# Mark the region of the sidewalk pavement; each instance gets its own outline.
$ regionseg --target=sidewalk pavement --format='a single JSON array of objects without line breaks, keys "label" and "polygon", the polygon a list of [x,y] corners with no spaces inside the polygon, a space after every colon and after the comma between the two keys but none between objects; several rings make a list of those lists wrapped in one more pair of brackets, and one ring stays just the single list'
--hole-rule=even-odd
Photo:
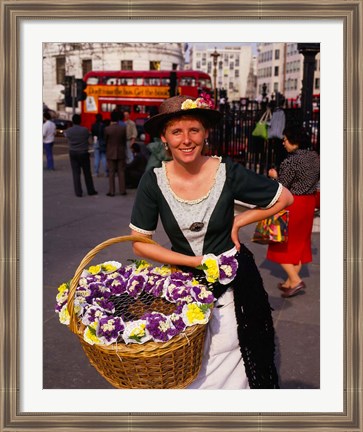
[{"label": "sidewalk pavement", "polygon": [[[54,311],[57,289],[60,284],[72,278],[80,262],[89,251],[106,239],[130,234],[128,226],[136,190],[128,190],[127,196],[107,197],[108,179],[104,177],[93,177],[98,195],[79,198],[74,195],[71,170],[68,155],[55,155],[55,163],[56,171],[52,172],[44,171],[43,182],[43,270],[44,274],[43,317],[44,328],[43,339],[43,389],[102,389],[113,388],[93,367],[84,353],[77,337],[65,326],[59,323],[58,316]],[[278,282],[283,281],[284,273],[279,265],[265,260],[267,246],[255,244],[250,241],[254,226],[249,226],[240,231],[240,239],[254,254],[256,262],[260,269],[273,311],[273,317],[276,333],[276,363],[280,378],[281,389],[320,389],[320,247],[319,218],[315,218],[312,236],[313,262],[303,268],[302,276],[307,286],[305,292],[289,299],[282,298],[277,287]],[[109,247],[99,252],[94,259],[94,263],[113,259],[123,262],[133,257],[130,243],[123,242]],[[160,244],[169,247],[169,242],[160,225],[153,238]],[[236,206],[236,211],[243,210],[240,206]]]}]

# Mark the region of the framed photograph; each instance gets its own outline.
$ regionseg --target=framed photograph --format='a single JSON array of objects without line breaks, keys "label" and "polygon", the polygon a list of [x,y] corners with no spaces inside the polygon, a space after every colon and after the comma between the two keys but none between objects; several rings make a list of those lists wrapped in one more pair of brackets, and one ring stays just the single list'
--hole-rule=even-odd
[{"label": "framed photograph", "polygon": [[[2,205],[0,209],[1,221],[0,348],[1,356],[0,431],[52,430],[82,431],[127,430],[131,431],[188,430],[208,431],[227,430],[299,431],[321,429],[335,431],[363,431],[362,398],[362,344],[360,328],[362,307],[361,284],[361,208],[359,202],[362,190],[360,168],[362,136],[362,94],[359,84],[363,79],[361,68],[363,39],[361,32],[363,3],[359,0],[328,0],[322,4],[309,0],[298,2],[270,0],[260,4],[250,0],[215,2],[203,0],[186,5],[172,0],[159,2],[129,1],[110,1],[92,4],[82,1],[69,1],[55,4],[46,0],[24,1],[0,1],[3,42],[0,48],[1,135],[0,142]],[[43,44],[55,42],[93,42],[259,42],[274,41],[319,42],[321,49],[321,161],[322,192],[321,199],[321,371],[320,388],[299,390],[201,391],[177,390],[133,390],[98,389],[57,390],[44,388],[42,367],[43,335],[42,289],[43,256],[42,243],[42,157],[41,141]]]}]

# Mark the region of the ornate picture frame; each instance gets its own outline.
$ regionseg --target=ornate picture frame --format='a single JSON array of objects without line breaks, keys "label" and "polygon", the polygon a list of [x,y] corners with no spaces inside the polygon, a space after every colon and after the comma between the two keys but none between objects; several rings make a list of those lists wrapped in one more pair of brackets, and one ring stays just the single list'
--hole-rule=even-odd
[{"label": "ornate picture frame", "polygon": [[[219,430],[274,431],[285,429],[292,431],[303,431],[319,429],[327,431],[363,431],[362,397],[363,345],[361,328],[363,300],[360,292],[362,281],[362,229],[359,222],[362,218],[362,210],[359,198],[362,194],[362,175],[359,164],[362,160],[363,116],[363,93],[359,83],[363,81],[363,37],[360,29],[363,25],[363,4],[361,0],[328,0],[320,4],[313,0],[302,0],[298,2],[270,0],[265,2],[246,0],[220,2],[200,0],[187,5],[173,0],[149,2],[141,0],[121,1],[111,0],[94,3],[73,0],[57,3],[41,0],[28,1],[24,0],[0,1],[1,6],[0,87],[1,102],[0,115],[0,158],[1,162],[0,179],[2,203],[0,210],[1,279],[0,290],[0,351],[1,355],[0,368],[0,431],[24,432],[30,430],[56,431],[62,428],[67,431],[110,430],[146,431],[181,430],[215,431]],[[21,175],[19,160],[19,123],[20,77],[22,72],[19,67],[20,38],[19,31],[22,20],[61,19],[102,20],[108,18],[134,20],[146,19],[151,20],[175,19],[190,20],[234,20],[292,18],[298,17],[302,20],[322,19],[343,21],[344,30],[344,235],[344,396],[344,411],[335,413],[194,413],[76,413],[28,413],[20,411],[19,399],[21,392],[19,335],[20,331],[19,285],[21,264],[19,247],[20,239],[20,221],[19,188]]]}]

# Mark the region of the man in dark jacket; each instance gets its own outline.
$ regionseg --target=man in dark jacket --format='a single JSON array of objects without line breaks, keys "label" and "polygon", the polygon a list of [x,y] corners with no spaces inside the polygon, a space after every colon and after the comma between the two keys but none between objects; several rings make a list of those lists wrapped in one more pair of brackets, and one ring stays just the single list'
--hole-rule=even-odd
[{"label": "man in dark jacket", "polygon": [[80,126],[81,122],[81,116],[78,114],[74,114],[72,118],[73,126],[66,130],[64,133],[68,141],[70,161],[72,170],[74,189],[76,196],[81,197],[83,196],[81,181],[81,171],[82,169],[88,194],[93,195],[98,194],[94,187],[90,166],[89,145],[90,132],[86,127]]},{"label": "man in dark jacket", "polygon": [[106,155],[109,173],[109,191],[106,195],[113,197],[115,194],[115,174],[117,170],[119,186],[119,191],[121,195],[126,195],[125,175],[126,157],[126,126],[122,126],[118,124],[119,114],[116,110],[111,113],[111,124],[105,128],[104,135],[106,146]]}]

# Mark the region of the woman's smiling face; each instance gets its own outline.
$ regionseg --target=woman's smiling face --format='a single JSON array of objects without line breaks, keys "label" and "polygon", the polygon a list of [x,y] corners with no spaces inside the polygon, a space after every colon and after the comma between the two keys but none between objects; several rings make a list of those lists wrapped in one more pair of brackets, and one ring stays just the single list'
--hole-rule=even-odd
[{"label": "woman's smiling face", "polygon": [[189,116],[185,116],[170,120],[167,124],[162,135],[161,133],[161,138],[164,143],[167,143],[170,151],[174,160],[184,163],[188,163],[193,161],[201,155],[205,141],[208,136],[208,132],[200,120]]}]

